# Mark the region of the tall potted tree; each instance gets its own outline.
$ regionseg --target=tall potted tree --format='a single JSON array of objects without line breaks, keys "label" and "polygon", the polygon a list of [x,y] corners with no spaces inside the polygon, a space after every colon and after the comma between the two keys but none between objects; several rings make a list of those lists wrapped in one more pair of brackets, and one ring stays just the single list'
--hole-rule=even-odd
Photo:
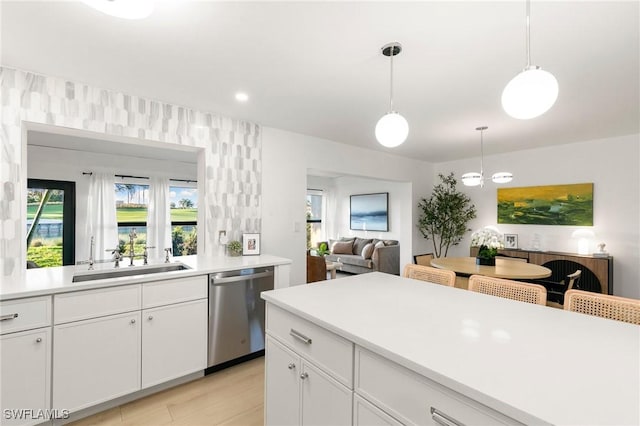
[{"label": "tall potted tree", "polygon": [[433,242],[434,252],[435,257],[447,256],[449,247],[459,244],[466,231],[472,231],[468,227],[468,222],[476,217],[476,209],[467,195],[458,191],[456,187],[457,182],[452,171],[448,176],[438,175],[441,182],[434,186],[430,199],[422,198],[419,203],[420,213],[417,226],[424,238]]}]

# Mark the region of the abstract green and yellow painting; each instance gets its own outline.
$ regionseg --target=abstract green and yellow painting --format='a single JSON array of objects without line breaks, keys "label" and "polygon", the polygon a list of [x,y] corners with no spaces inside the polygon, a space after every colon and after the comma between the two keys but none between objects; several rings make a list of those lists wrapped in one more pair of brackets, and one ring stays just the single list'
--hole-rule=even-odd
[{"label": "abstract green and yellow painting", "polygon": [[497,209],[498,217],[497,222],[503,224],[567,225],[582,226],[593,226],[593,183],[583,183],[581,184],[553,185],[509,188],[499,188],[497,194]]}]

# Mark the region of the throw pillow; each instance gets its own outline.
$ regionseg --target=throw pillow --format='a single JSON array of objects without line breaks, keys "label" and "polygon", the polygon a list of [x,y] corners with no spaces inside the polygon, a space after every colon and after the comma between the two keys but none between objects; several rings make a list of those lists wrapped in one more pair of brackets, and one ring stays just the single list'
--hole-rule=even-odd
[{"label": "throw pillow", "polygon": [[360,255],[361,255],[363,248],[368,244],[372,242],[372,239],[356,238],[354,242],[353,249],[353,254]]},{"label": "throw pillow", "polygon": [[378,264],[379,257],[378,255],[378,251],[377,249],[381,247],[384,247],[385,245],[383,241],[379,241],[375,244],[373,253],[371,258],[374,264]]},{"label": "throw pillow", "polygon": [[336,242],[335,242],[332,248],[332,254],[352,254],[353,246],[353,241],[338,241]]},{"label": "throw pillow", "polygon": [[363,249],[361,255],[363,259],[370,259],[373,253],[375,246],[374,248],[374,244],[370,243],[368,244],[366,244]]}]

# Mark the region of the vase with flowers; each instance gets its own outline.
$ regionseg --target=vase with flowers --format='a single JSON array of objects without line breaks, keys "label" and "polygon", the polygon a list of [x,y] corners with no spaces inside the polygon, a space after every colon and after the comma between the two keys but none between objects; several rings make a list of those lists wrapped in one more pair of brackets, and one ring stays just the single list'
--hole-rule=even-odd
[{"label": "vase with flowers", "polygon": [[504,248],[504,239],[502,234],[498,230],[493,227],[485,227],[472,233],[471,247],[480,247],[476,256],[476,264],[481,265],[495,266],[495,258],[498,252],[498,250]]}]

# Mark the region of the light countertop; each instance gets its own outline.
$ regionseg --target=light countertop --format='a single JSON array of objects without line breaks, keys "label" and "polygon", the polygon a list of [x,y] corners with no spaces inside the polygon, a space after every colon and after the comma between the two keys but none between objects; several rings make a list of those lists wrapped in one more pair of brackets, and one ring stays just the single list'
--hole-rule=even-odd
[{"label": "light countertop", "polygon": [[496,297],[375,272],[346,278],[265,292],[262,297],[269,302],[311,321],[399,364],[526,424],[593,425],[640,425],[640,326]]},{"label": "light countertop", "polygon": [[[88,264],[81,265],[46,268],[27,269],[19,279],[0,281],[0,300],[5,300],[83,290],[175,278],[193,276],[225,271],[256,267],[291,264],[289,259],[268,255],[231,257],[227,256],[214,256],[194,255],[171,258],[171,263],[183,263],[191,269],[143,275],[134,275],[123,277],[72,283],[73,275],[88,273]],[[108,271],[114,269],[113,262],[94,264],[94,271]],[[128,266],[129,259],[123,259],[120,263],[120,269],[131,268]],[[158,260],[154,262],[150,260],[149,264],[164,265],[163,261]],[[142,261],[137,259],[134,263],[139,269]]]}]

